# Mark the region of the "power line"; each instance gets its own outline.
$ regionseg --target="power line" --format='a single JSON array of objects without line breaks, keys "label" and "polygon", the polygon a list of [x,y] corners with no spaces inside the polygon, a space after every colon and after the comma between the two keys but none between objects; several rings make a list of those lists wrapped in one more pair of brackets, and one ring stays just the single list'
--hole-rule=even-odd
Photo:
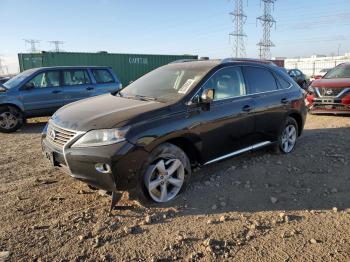
[{"label": "power line", "polygon": [[273,42],[271,41],[270,37],[270,33],[271,29],[276,23],[275,19],[273,18],[271,14],[272,12],[272,8],[276,0],[261,0],[264,6],[263,8],[264,10],[264,14],[256,19],[260,21],[260,22],[263,28],[263,36],[259,43],[257,44],[259,47],[259,55],[260,59],[270,59],[271,57],[271,53],[270,48],[275,46]]},{"label": "power line", "polygon": [[39,44],[40,42],[40,40],[30,39],[23,39],[25,42],[25,44],[30,44],[30,49],[28,51],[32,53],[34,53],[38,52],[37,47],[36,49],[36,44]]},{"label": "power line", "polygon": [[56,40],[52,40],[54,41],[48,41],[49,43],[54,45],[54,50],[52,51],[57,52],[63,51],[60,47],[61,44],[63,47],[64,42],[62,41]]},{"label": "power line", "polygon": [[243,27],[248,17],[244,14],[243,9],[243,0],[234,0],[235,2],[235,10],[229,14],[232,16],[234,24],[234,29],[235,29],[232,33],[228,34],[234,39],[234,46],[233,48],[235,57],[245,57],[246,55],[246,51],[244,38],[248,37],[247,36],[244,32]]}]

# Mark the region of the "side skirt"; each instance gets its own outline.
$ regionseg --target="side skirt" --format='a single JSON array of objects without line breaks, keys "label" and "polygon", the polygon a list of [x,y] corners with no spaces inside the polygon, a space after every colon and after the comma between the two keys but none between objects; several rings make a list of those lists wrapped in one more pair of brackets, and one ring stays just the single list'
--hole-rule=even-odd
[{"label": "side skirt", "polygon": [[221,160],[235,156],[243,153],[249,151],[257,149],[271,144],[273,143],[270,141],[266,141],[264,142],[263,142],[256,144],[253,145],[239,150],[233,152],[222,156],[209,161],[204,164],[205,165],[207,165]]}]

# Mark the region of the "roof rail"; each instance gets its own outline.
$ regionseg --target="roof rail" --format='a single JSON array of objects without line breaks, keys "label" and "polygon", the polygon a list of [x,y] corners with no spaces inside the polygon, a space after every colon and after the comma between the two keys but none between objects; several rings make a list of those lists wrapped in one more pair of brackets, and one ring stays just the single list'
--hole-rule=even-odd
[{"label": "roof rail", "polygon": [[198,61],[198,59],[178,59],[180,60],[176,60],[169,63],[170,64],[183,63],[187,62]]},{"label": "roof rail", "polygon": [[221,60],[221,64],[225,63],[236,62],[253,62],[266,64],[274,66],[278,66],[276,64],[269,60],[260,59],[250,58],[226,58]]}]

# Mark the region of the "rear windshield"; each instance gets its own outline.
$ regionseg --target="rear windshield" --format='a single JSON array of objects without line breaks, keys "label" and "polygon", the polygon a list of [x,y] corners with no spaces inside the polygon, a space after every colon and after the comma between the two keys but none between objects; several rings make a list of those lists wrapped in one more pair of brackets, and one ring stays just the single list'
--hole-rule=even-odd
[{"label": "rear windshield", "polygon": [[17,86],[34,72],[34,70],[32,69],[28,70],[27,70],[17,75],[6,82],[2,85],[4,86],[8,89],[9,89],[13,88]]},{"label": "rear windshield", "polygon": [[343,65],[338,65],[338,66],[330,70],[324,77],[326,79],[343,78],[350,78],[350,64],[341,64]]}]

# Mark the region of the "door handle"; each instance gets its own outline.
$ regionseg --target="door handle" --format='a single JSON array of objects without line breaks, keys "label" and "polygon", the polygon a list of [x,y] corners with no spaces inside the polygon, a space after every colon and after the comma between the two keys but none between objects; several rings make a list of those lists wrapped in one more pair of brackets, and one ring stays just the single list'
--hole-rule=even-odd
[{"label": "door handle", "polygon": [[52,93],[54,94],[61,93],[61,90],[53,90]]},{"label": "door handle", "polygon": [[242,109],[242,111],[246,112],[250,112],[253,108],[249,105],[245,105]]},{"label": "door handle", "polygon": [[281,98],[281,103],[284,104],[288,103],[289,102],[287,98],[283,98],[282,100]]},{"label": "door handle", "polygon": [[89,90],[93,90],[95,88],[93,87],[88,87],[85,89]]}]

